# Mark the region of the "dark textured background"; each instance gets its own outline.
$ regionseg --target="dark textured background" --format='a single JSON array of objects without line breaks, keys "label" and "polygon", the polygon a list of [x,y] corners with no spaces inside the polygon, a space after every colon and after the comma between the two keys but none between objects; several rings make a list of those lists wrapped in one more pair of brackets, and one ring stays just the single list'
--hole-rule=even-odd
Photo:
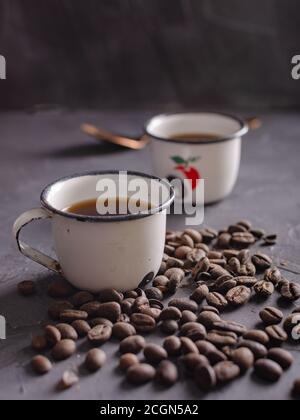
[{"label": "dark textured background", "polygon": [[226,107],[298,107],[300,103],[300,83],[291,79],[291,56],[300,53],[300,0],[100,0],[73,1],[69,0],[0,0],[0,54],[6,55],[8,79],[0,82],[0,109],[13,108],[29,108],[38,104],[57,104],[70,107],[124,108],[157,107],[196,107],[203,106]]}]

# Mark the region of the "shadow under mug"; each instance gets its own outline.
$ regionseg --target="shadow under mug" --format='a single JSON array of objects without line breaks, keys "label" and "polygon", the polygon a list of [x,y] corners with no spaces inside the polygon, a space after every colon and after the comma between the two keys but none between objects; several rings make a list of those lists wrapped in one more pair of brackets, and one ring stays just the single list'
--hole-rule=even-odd
[{"label": "shadow under mug", "polygon": [[[163,114],[156,116],[146,123],[145,132],[151,141],[152,157],[155,175],[171,180],[176,179],[187,180],[184,196],[186,202],[203,205],[217,202],[225,198],[232,192],[237,180],[240,166],[242,138],[249,130],[248,123],[236,117],[221,113],[207,112],[195,112],[191,113]],[[180,140],[174,139],[174,136],[181,138],[186,134],[198,134],[215,135],[214,140],[205,138]],[[204,180],[204,193],[196,194],[196,188],[203,188],[203,184],[197,180]]]},{"label": "shadow under mug", "polygon": [[[70,176],[59,180],[46,187],[41,195],[41,208],[33,209],[22,214],[14,224],[13,233],[21,253],[32,260],[49,269],[64,276],[72,285],[79,289],[90,291],[95,293],[108,288],[114,288],[120,291],[133,290],[144,280],[151,280],[159,270],[163,256],[165,239],[167,211],[173,202],[175,193],[169,183],[156,177],[134,172],[127,172],[107,171],[105,172],[92,172]],[[97,198],[97,184],[103,179],[108,179],[120,185],[122,191],[128,191],[126,183],[136,180],[142,180],[149,184],[149,188],[141,199],[145,201],[151,199],[152,208],[150,213],[123,214],[91,216],[72,214],[64,210],[76,203],[87,200]],[[51,219],[54,243],[58,261],[35,249],[20,240],[20,233],[23,227],[35,220]],[[150,189],[151,183],[157,184],[158,188]],[[158,191],[163,192],[155,195],[152,191]]]}]

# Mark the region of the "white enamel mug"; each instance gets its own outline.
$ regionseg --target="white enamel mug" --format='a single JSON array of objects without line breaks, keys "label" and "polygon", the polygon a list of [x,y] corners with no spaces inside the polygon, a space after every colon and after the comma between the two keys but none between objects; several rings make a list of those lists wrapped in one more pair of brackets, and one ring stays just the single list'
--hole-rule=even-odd
[{"label": "white enamel mug", "polygon": [[[34,209],[22,214],[14,224],[13,232],[20,251],[27,257],[55,272],[61,274],[73,285],[79,289],[96,292],[109,288],[114,288],[120,291],[132,290],[138,287],[140,283],[155,276],[160,268],[164,250],[167,211],[174,200],[174,190],[167,182],[156,177],[133,172],[127,172],[127,179],[122,172],[111,171],[107,172],[95,172],[70,176],[59,180],[46,187],[41,195],[41,208]],[[141,200],[151,202],[153,207],[150,213],[122,214],[100,216],[88,216],[69,213],[65,210],[74,204],[87,200],[97,198],[97,184],[104,179],[108,179],[120,184],[121,191],[128,191],[128,182],[132,181],[136,183],[142,180],[149,184],[154,183],[159,188],[143,190]],[[51,218],[54,243],[57,256],[57,261],[28,245],[20,240],[20,233],[23,227],[35,220]],[[124,194],[118,197],[127,198]],[[155,195],[155,191],[161,192]]]},{"label": "white enamel mug", "polygon": [[[204,203],[198,204],[210,204],[224,199],[232,192],[237,180],[240,166],[241,154],[241,139],[249,130],[248,124],[238,118],[220,113],[197,112],[193,113],[163,114],[156,116],[146,124],[145,131],[151,140],[152,156],[155,175],[168,179],[179,178],[188,180],[187,184],[190,190],[187,195],[195,205],[193,191],[201,184],[197,180],[204,180]],[[219,138],[215,140],[175,140],[171,137],[189,134],[203,133],[215,135]]]}]

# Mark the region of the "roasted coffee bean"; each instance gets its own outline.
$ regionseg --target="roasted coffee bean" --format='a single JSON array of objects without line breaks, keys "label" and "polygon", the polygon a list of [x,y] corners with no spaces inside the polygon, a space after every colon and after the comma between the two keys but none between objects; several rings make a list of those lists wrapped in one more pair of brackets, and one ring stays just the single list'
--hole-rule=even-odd
[{"label": "roasted coffee bean", "polygon": [[56,345],[61,339],[61,334],[59,330],[56,327],[49,325],[45,327],[45,336],[47,340],[48,343],[52,346]]},{"label": "roasted coffee bean", "polygon": [[153,380],[156,374],[156,371],[151,365],[144,363],[140,364],[136,364],[131,366],[127,371],[126,376],[127,380],[133,384],[137,385],[141,385],[150,381]]},{"label": "roasted coffee bean", "polygon": [[37,352],[42,352],[46,350],[48,346],[48,342],[46,337],[43,335],[33,336],[31,343],[31,347]]},{"label": "roasted coffee bean", "polygon": [[210,268],[210,262],[208,258],[206,257],[205,257],[197,263],[192,272],[192,275],[194,279],[198,276],[199,273],[208,272]]},{"label": "roasted coffee bean", "polygon": [[209,362],[207,358],[203,355],[195,353],[190,353],[183,356],[181,356],[179,360],[184,367],[188,375],[193,375],[196,368],[200,366],[205,366],[209,365]]},{"label": "roasted coffee bean", "polygon": [[211,265],[217,265],[224,269],[226,267],[227,263],[226,259],[211,259],[210,261]]},{"label": "roasted coffee bean", "polygon": [[228,360],[228,357],[223,352],[216,349],[217,350],[212,351],[207,354],[207,357],[211,365],[214,366],[217,364]]},{"label": "roasted coffee bean", "polygon": [[220,315],[220,313],[218,309],[212,306],[209,306],[205,305],[200,308],[200,313],[207,312],[212,312],[218,315]]},{"label": "roasted coffee bean", "polygon": [[184,260],[185,259],[186,259],[187,254],[192,251],[192,248],[184,245],[179,247],[175,250],[175,254],[174,254],[176,258]]},{"label": "roasted coffee bean", "polygon": [[249,247],[254,244],[255,244],[256,241],[254,236],[249,232],[237,232],[232,234],[231,242],[230,242],[233,246],[234,247],[240,249],[244,249]]},{"label": "roasted coffee bean", "polygon": [[39,374],[43,375],[49,372],[52,368],[52,364],[49,359],[44,356],[40,355],[38,355],[34,357],[31,362],[31,365],[34,371]]},{"label": "roasted coffee bean", "polygon": [[168,255],[169,256],[170,256],[174,255],[175,249],[173,246],[166,244],[164,248],[164,253]]},{"label": "roasted coffee bean", "polygon": [[234,363],[239,366],[242,372],[244,372],[248,370],[253,367],[255,360],[254,356],[250,349],[241,347],[241,348],[232,351],[231,354],[231,358]]},{"label": "roasted coffee bean", "polygon": [[239,233],[247,232],[248,228],[247,230],[244,226],[240,225],[236,224],[238,225],[232,225],[228,227],[228,231],[230,234]]},{"label": "roasted coffee bean", "polygon": [[146,361],[152,364],[157,364],[161,362],[162,360],[167,359],[168,355],[167,351],[161,346],[160,346],[156,344],[147,344],[143,350]]},{"label": "roasted coffee bean", "polygon": [[119,303],[115,302],[110,302],[106,303],[101,303],[97,311],[97,316],[99,317],[103,317],[109,319],[112,323],[116,322],[121,314],[121,308]]},{"label": "roasted coffee bean", "polygon": [[123,322],[118,322],[113,326],[112,331],[112,335],[116,338],[122,340],[127,337],[134,335],[136,335],[136,331],[133,325]]},{"label": "roasted coffee bean", "polygon": [[193,280],[195,281],[197,285],[201,285],[204,283],[209,287],[211,287],[215,282],[215,278],[214,280],[210,273],[206,272],[198,272],[194,277],[193,275]]},{"label": "roasted coffee bean", "polygon": [[247,331],[247,329],[244,325],[237,323],[233,321],[216,321],[215,323],[214,321],[213,327],[214,329],[223,331],[232,332],[240,336],[244,335]]},{"label": "roasted coffee bean", "polygon": [[258,240],[262,239],[266,234],[265,230],[261,229],[251,229],[250,231],[254,237]]},{"label": "roasted coffee bean", "polygon": [[300,397],[300,379],[296,379],[294,382],[292,390],[292,394],[296,397]]},{"label": "roasted coffee bean", "polygon": [[291,353],[287,351],[280,348],[273,348],[269,350],[268,354],[268,358],[276,362],[277,363],[285,370],[289,369],[292,365],[294,361],[294,359]]},{"label": "roasted coffee bean", "polygon": [[266,359],[260,359],[262,360],[258,360],[255,364],[255,372],[257,376],[264,380],[271,382],[276,382],[279,380],[283,373],[283,371],[280,365],[272,360]]},{"label": "roasted coffee bean", "polygon": [[202,340],[206,337],[207,333],[206,329],[205,328],[202,324],[195,322],[190,322],[188,323],[187,323],[182,326],[180,331],[182,336],[188,337],[189,338],[193,341]]},{"label": "roasted coffee bean", "polygon": [[232,346],[236,344],[237,344],[238,338],[236,334],[224,331],[220,331],[212,330],[212,331],[208,333],[206,338],[210,343],[214,344],[217,348],[221,348],[227,346]]},{"label": "roasted coffee bean", "polygon": [[288,280],[283,277],[282,277],[280,281],[279,282],[276,287],[279,293],[281,293],[281,289],[284,288],[282,287],[289,288],[289,282],[290,284],[289,280]]},{"label": "roasted coffee bean", "polygon": [[237,286],[236,288],[232,289],[227,293],[226,298],[229,303],[230,304],[234,306],[240,306],[246,304],[250,299],[251,295],[251,291],[248,287],[244,286]]},{"label": "roasted coffee bean", "polygon": [[32,296],[37,293],[37,290],[35,282],[31,281],[23,281],[18,284],[18,292],[23,296],[27,297]]},{"label": "roasted coffee bean", "polygon": [[236,364],[230,361],[224,361],[226,362],[221,362],[214,367],[217,379],[217,382],[221,383],[226,383],[232,381],[237,378],[240,374],[240,367]]},{"label": "roasted coffee bean", "polygon": [[204,300],[209,293],[209,288],[205,285],[200,285],[202,286],[198,286],[191,295],[190,298],[192,300],[199,304]]},{"label": "roasted coffee bean", "polygon": [[101,304],[97,301],[92,301],[81,306],[80,309],[82,311],[87,313],[89,318],[94,318],[98,316],[98,310]]},{"label": "roasted coffee bean", "polygon": [[101,291],[101,292],[98,297],[99,301],[102,303],[104,303],[115,302],[120,304],[121,303],[123,299],[123,295],[116,290],[114,289],[108,289]]},{"label": "roasted coffee bean", "polygon": [[183,298],[177,298],[171,300],[168,305],[170,308],[170,306],[178,308],[181,311],[185,310],[189,310],[192,312],[196,313],[198,310],[198,306],[196,302],[189,299]]},{"label": "roasted coffee bean", "polygon": [[268,298],[269,297],[274,293],[275,289],[273,283],[263,280],[258,282],[257,282],[254,287],[254,290],[257,295],[264,298]]},{"label": "roasted coffee bean", "polygon": [[128,314],[126,315],[131,315],[133,310],[133,305],[135,301],[135,299],[133,298],[126,298],[128,299],[124,299],[121,303],[121,310],[122,312]]},{"label": "roasted coffee bean", "polygon": [[68,301],[61,301],[59,302],[54,302],[49,306],[48,310],[48,314],[51,319],[56,321],[60,319],[60,314],[65,310],[72,309],[75,307]]},{"label": "roasted coffee bean", "polygon": [[90,343],[94,345],[101,345],[110,340],[110,339],[112,335],[112,329],[110,326],[104,325],[98,325],[91,329],[88,333],[87,337]]},{"label": "roasted coffee bean", "polygon": [[139,360],[137,356],[135,354],[131,353],[126,353],[121,356],[119,362],[119,368],[123,371],[127,371],[130,367],[134,365],[139,364]]},{"label": "roasted coffee bean", "polygon": [[276,267],[274,267],[266,270],[264,277],[265,280],[270,282],[273,283],[274,287],[275,285],[276,287],[282,278],[282,275],[280,270]]},{"label": "roasted coffee bean", "polygon": [[145,338],[139,335],[134,335],[136,336],[130,336],[121,341],[120,346],[120,354],[131,353],[137,354],[145,347],[146,343]]},{"label": "roasted coffee bean", "polygon": [[215,246],[216,246],[217,249],[226,249],[230,247],[231,242],[232,238],[231,234],[227,233],[222,233],[218,238]]},{"label": "roasted coffee bean", "polygon": [[169,278],[170,281],[173,280],[177,281],[179,283],[183,280],[185,276],[185,272],[180,268],[171,268],[167,270],[164,275],[168,278]]},{"label": "roasted coffee bean", "polygon": [[300,314],[300,307],[296,308],[291,312],[294,314]]},{"label": "roasted coffee bean", "polygon": [[198,322],[205,326],[208,329],[212,329],[215,322],[217,322],[221,320],[221,318],[216,313],[209,311],[204,311],[206,312],[201,312],[199,316],[198,317]]},{"label": "roasted coffee bean", "polygon": [[67,310],[62,311],[60,315],[60,319],[62,322],[71,323],[76,320],[86,320],[88,317],[88,313],[84,311],[71,309],[67,309]]},{"label": "roasted coffee bean", "polygon": [[83,305],[92,301],[94,301],[94,296],[90,293],[85,291],[81,291],[79,292],[78,292],[74,295],[73,295],[71,299],[74,306],[79,308]]},{"label": "roasted coffee bean", "polygon": [[268,255],[260,253],[257,253],[252,256],[252,261],[255,266],[259,271],[263,271],[271,267],[273,261],[272,260]]},{"label": "roasted coffee bean", "polygon": [[166,264],[167,264],[167,269],[172,268],[183,268],[185,264],[183,260],[177,258],[171,257],[169,257]]},{"label": "roasted coffee bean", "polygon": [[178,370],[175,364],[168,360],[163,360],[160,364],[157,369],[155,379],[158,383],[164,386],[169,387],[173,385],[177,382],[178,378]]},{"label": "roasted coffee bean", "polygon": [[250,262],[251,260],[251,254],[249,250],[242,250],[238,255],[237,257],[242,265],[244,265]]},{"label": "roasted coffee bean", "polygon": [[158,275],[163,275],[167,269],[167,267],[166,262],[163,261],[160,266],[158,273]]},{"label": "roasted coffee bean", "polygon": [[186,259],[184,264],[185,268],[192,268],[200,261],[204,258],[205,258],[206,254],[204,250],[195,248],[193,250],[189,252],[186,256]]},{"label": "roasted coffee bean", "polygon": [[287,341],[288,340],[288,336],[287,334],[280,326],[276,325],[271,325],[266,328],[266,330],[265,330],[269,337],[272,343],[279,345],[280,345]]},{"label": "roasted coffee bean", "polygon": [[268,352],[267,348],[262,344],[258,342],[250,340],[241,340],[238,344],[238,348],[248,348],[253,353],[256,360],[259,359],[263,358],[267,356]]},{"label": "roasted coffee bean", "polygon": [[161,322],[160,327],[161,331],[165,334],[169,335],[174,334],[179,330],[179,326],[177,321],[173,320],[166,320]]},{"label": "roasted coffee bean", "polygon": [[[141,307],[139,312],[142,314],[149,316],[154,319],[154,320],[158,322],[159,318],[160,318],[161,310],[156,308],[146,307]],[[128,322],[130,322],[130,317],[129,320]]]},{"label": "roasted coffee bean", "polygon": [[182,315],[181,311],[178,308],[169,306],[171,307],[169,307],[164,309],[163,310],[160,315],[160,318],[158,318],[162,321],[167,320],[173,320],[178,321],[181,319]]},{"label": "roasted coffee bean", "polygon": [[300,297],[300,287],[298,284],[292,283],[285,283],[281,288],[280,293],[283,298],[289,301],[295,301],[299,299]]},{"label": "roasted coffee bean", "polygon": [[210,260],[218,260],[223,259],[223,254],[222,252],[214,251],[209,251],[209,253],[207,253],[207,258]]},{"label": "roasted coffee bean", "polygon": [[77,384],[79,382],[79,378],[78,377],[74,372],[70,371],[67,371],[63,373],[62,377],[57,386],[57,389],[62,391],[70,388]]},{"label": "roasted coffee bean", "polygon": [[264,309],[259,314],[262,321],[267,325],[273,325],[280,324],[282,321],[284,316],[282,312],[278,309],[273,307],[268,307]]},{"label": "roasted coffee bean", "polygon": [[201,340],[199,340],[195,342],[196,345],[200,354],[206,356],[211,352],[216,351],[218,351],[216,347],[211,343],[207,341]]},{"label": "roasted coffee bean", "polygon": [[197,353],[199,353],[197,346],[195,344],[190,338],[186,337],[182,337],[180,338],[181,344],[181,350],[182,354]]},{"label": "roasted coffee bean", "polygon": [[85,365],[90,372],[95,372],[102,368],[105,364],[107,359],[106,355],[104,351],[100,349],[92,349],[87,353],[85,361]]},{"label": "roasted coffee bean", "polygon": [[123,313],[122,313],[117,320],[117,322],[131,323],[130,322],[130,318],[127,314]]},{"label": "roasted coffee bean", "polygon": [[230,275],[229,271],[224,268],[220,266],[215,264],[212,264],[211,263],[209,272],[211,276],[214,280],[216,280],[220,277],[224,275]]},{"label": "roasted coffee bean", "polygon": [[132,314],[130,319],[132,324],[135,328],[137,332],[142,333],[149,333],[155,330],[156,327],[156,323],[154,318],[148,315],[140,313],[134,313],[136,314]]},{"label": "roasted coffee bean", "polygon": [[189,236],[191,237],[195,244],[197,243],[201,243],[203,238],[201,233],[194,229],[185,229],[184,233]]},{"label": "roasted coffee bean", "polygon": [[229,261],[231,258],[236,257],[240,254],[240,251],[236,250],[228,249],[229,250],[224,250],[223,252],[223,256]]},{"label": "roasted coffee bean", "polygon": [[82,320],[79,320],[75,321],[71,324],[72,326],[76,331],[79,337],[86,337],[88,333],[91,329],[90,325],[86,321]]},{"label": "roasted coffee bean", "polygon": [[222,294],[226,293],[230,290],[237,286],[237,282],[236,281],[232,276],[228,276],[224,275],[225,276],[222,276],[218,279],[217,280],[214,285],[214,290]]},{"label": "roasted coffee bean", "polygon": [[228,271],[234,274],[237,274],[237,276],[240,272],[241,264],[240,260],[236,257],[234,257],[230,259],[227,266],[226,267]]},{"label": "roasted coffee bean", "polygon": [[208,246],[206,244],[202,243],[197,243],[196,245],[195,243],[195,247],[196,249],[200,249],[202,250],[207,254],[210,250]]},{"label": "roasted coffee bean", "polygon": [[181,354],[181,340],[176,336],[170,336],[165,339],[163,345],[164,348],[167,352],[170,357],[172,357],[177,356]]},{"label": "roasted coffee bean", "polygon": [[197,320],[197,315],[191,311],[185,310],[183,311],[182,312],[182,316],[180,320],[181,325],[183,325],[189,322],[196,322]]},{"label": "roasted coffee bean", "polygon": [[56,328],[60,331],[62,340],[63,339],[70,339],[75,341],[78,340],[78,335],[76,331],[71,325],[63,323],[61,323],[56,325]]},{"label": "roasted coffee bean", "polygon": [[146,292],[146,296],[148,299],[163,300],[164,296],[160,289],[159,289],[155,287],[151,287],[151,288],[146,289],[145,294]]},{"label": "roasted coffee bean", "polygon": [[263,238],[264,242],[265,245],[267,246],[271,246],[276,245],[277,241],[277,235],[275,234],[271,234],[269,235],[268,235]]},{"label": "roasted coffee bean", "polygon": [[181,237],[181,243],[185,246],[187,246],[193,249],[195,244],[194,243],[193,239],[188,235],[187,234],[183,234]]},{"label": "roasted coffee bean", "polygon": [[248,332],[244,334],[244,339],[246,340],[255,341],[265,346],[267,346],[270,340],[269,337],[264,331],[260,330],[249,330]]},{"label": "roasted coffee bean", "polygon": [[240,221],[236,224],[242,226],[246,228],[246,230],[251,230],[252,226],[252,222],[246,219],[244,219]]},{"label": "roasted coffee bean", "polygon": [[291,336],[293,331],[295,331],[295,329],[299,324],[300,326],[300,317],[298,313],[294,313],[294,314],[289,315],[284,322],[284,328],[287,333]]},{"label": "roasted coffee bean", "polygon": [[213,293],[209,293],[206,298],[208,304],[215,307],[220,310],[224,310],[228,305],[228,301],[227,300],[224,296],[219,293],[215,292],[211,292]]},{"label": "roasted coffee bean", "polygon": [[240,276],[234,279],[236,280],[236,281],[239,286],[243,286],[251,288],[252,287],[257,283],[257,279],[255,277],[251,276]]},{"label": "roasted coffee bean", "polygon": [[218,232],[215,230],[211,228],[206,228],[201,230],[200,229],[201,236],[202,234],[202,239],[205,244],[209,244],[218,236]]},{"label": "roasted coffee bean", "polygon": [[163,275],[159,275],[161,276],[157,276],[153,281],[153,286],[156,287],[167,287],[169,282],[169,278]]},{"label": "roasted coffee bean", "polygon": [[65,339],[60,341],[53,347],[52,352],[52,356],[55,360],[59,361],[64,360],[72,356],[76,351],[76,345],[74,341],[69,339]]},{"label": "roasted coffee bean", "polygon": [[63,279],[58,279],[50,283],[48,289],[48,293],[50,297],[57,298],[65,298],[70,296],[74,294],[75,289],[72,287],[70,283]]},{"label": "roasted coffee bean", "polygon": [[206,366],[201,366],[197,367],[195,371],[194,378],[196,383],[202,391],[207,392],[212,391],[210,390],[214,389],[217,384],[217,377],[214,368],[208,365]]},{"label": "roasted coffee bean", "polygon": [[89,324],[91,328],[93,328],[99,325],[104,325],[108,326],[112,328],[113,327],[113,323],[109,320],[105,318],[104,318],[96,317],[98,318],[94,318],[90,320],[89,319]]}]

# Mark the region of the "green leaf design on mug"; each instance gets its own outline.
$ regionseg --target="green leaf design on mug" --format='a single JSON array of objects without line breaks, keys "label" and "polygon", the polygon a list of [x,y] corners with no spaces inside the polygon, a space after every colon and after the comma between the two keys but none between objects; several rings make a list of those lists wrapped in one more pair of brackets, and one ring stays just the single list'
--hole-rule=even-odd
[{"label": "green leaf design on mug", "polygon": [[186,164],[186,162],[182,157],[178,156],[174,156],[170,158],[177,164]]}]

